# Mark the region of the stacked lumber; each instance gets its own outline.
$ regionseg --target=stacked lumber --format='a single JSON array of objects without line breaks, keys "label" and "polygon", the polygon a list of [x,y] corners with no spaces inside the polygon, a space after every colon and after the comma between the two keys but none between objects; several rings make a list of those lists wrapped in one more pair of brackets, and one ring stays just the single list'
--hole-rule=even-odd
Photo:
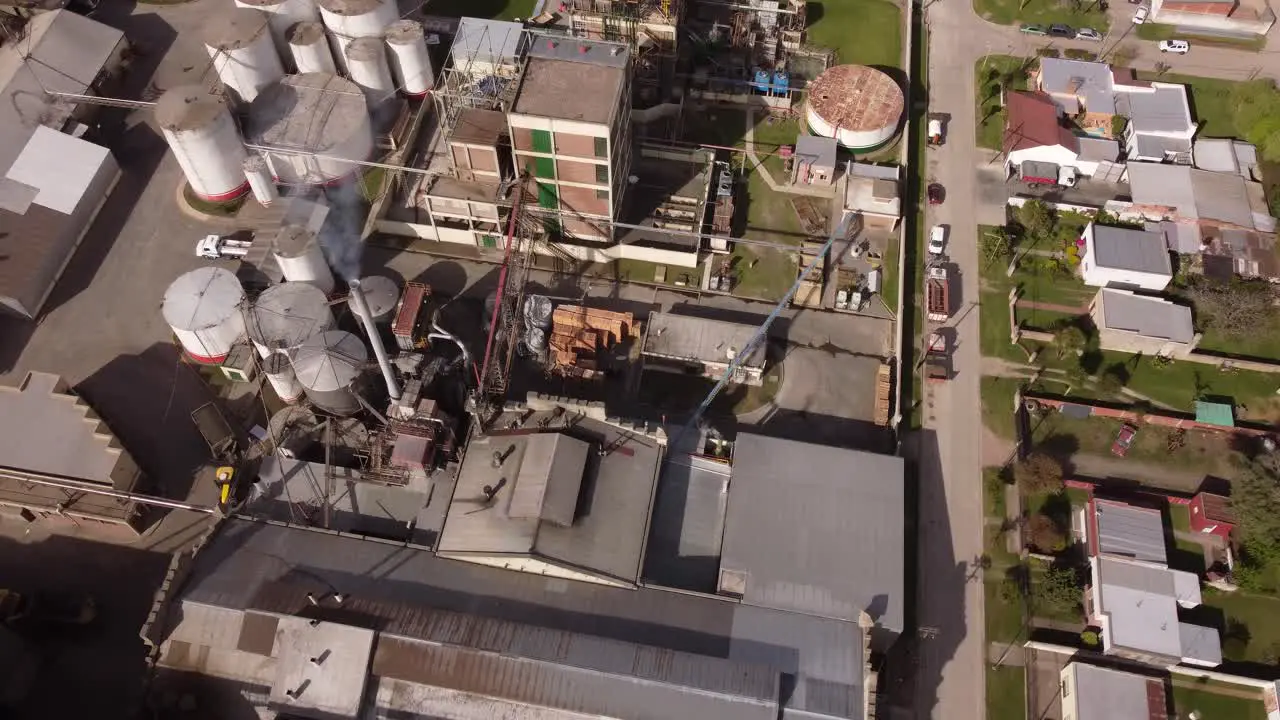
[{"label": "stacked lumber", "polygon": [[555,309],[552,319],[553,323],[549,339],[551,363],[555,366],[581,366],[585,369],[596,369],[595,356],[602,347],[607,348],[634,335],[639,330],[632,314],[568,305],[561,305]]},{"label": "stacked lumber", "polygon": [[890,417],[892,381],[891,369],[889,365],[882,363],[877,370],[876,381],[874,416],[874,423],[879,426],[888,426]]}]

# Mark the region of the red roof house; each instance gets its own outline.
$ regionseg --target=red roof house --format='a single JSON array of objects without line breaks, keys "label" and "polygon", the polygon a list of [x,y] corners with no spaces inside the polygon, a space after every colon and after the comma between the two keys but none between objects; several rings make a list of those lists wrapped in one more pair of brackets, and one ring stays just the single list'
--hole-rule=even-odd
[{"label": "red roof house", "polygon": [[1189,506],[1190,516],[1190,525],[1193,531],[1201,533],[1217,535],[1225,540],[1229,539],[1235,524],[1235,520],[1230,498],[1206,492],[1200,492],[1193,497]]}]

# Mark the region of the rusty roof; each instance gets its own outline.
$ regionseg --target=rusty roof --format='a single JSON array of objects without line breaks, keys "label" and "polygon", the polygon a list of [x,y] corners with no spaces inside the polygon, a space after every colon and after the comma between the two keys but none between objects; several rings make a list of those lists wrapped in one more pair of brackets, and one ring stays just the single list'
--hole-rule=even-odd
[{"label": "rusty roof", "polygon": [[1207,520],[1234,524],[1236,520],[1230,498],[1212,493],[1202,492],[1200,496],[1203,507],[1203,517]]},{"label": "rusty roof", "polygon": [[871,67],[856,65],[839,65],[826,70],[809,85],[807,99],[811,109],[827,122],[840,129],[857,131],[882,129],[897,123],[904,109],[904,93],[896,81],[888,75]]}]

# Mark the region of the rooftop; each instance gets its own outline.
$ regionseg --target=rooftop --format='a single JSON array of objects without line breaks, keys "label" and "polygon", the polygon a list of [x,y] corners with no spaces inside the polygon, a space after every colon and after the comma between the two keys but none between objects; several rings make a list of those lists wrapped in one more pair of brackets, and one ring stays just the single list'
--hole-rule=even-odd
[{"label": "rooftop", "polygon": [[[1108,645],[1216,665],[1221,663],[1221,648],[1217,641],[1217,631],[1179,622],[1178,607],[1196,607],[1201,601],[1199,578],[1189,573],[1123,559],[1102,557],[1091,560],[1094,584],[1100,588],[1100,603],[1095,612],[1109,617],[1104,630]],[[1206,636],[1205,632],[1212,633],[1212,641]]]},{"label": "rooftop", "polygon": [[1114,162],[1118,160],[1120,151],[1119,143],[1115,140],[1084,135],[1076,137],[1079,148],[1079,156],[1081,160],[1101,162]]},{"label": "rooftop", "polygon": [[1046,93],[1080,98],[1088,111],[1093,113],[1110,114],[1115,112],[1114,97],[1114,81],[1111,67],[1103,63],[1045,57],[1040,59],[1039,74],[1040,88]]},{"label": "rooftop", "polygon": [[626,78],[629,53],[624,45],[594,41],[542,37],[530,46],[529,57],[511,113],[600,124],[610,124],[621,105]]},{"label": "rooftop", "polygon": [[1203,509],[1203,516],[1205,520],[1228,523],[1235,523],[1236,521],[1230,498],[1228,497],[1202,491],[1199,495]]},{"label": "rooftop", "polygon": [[838,65],[825,70],[808,87],[807,100],[814,112],[837,129],[854,131],[877,130],[897,124],[904,110],[904,92],[894,79],[876,68],[859,65]]},{"label": "rooftop", "polygon": [[1091,224],[1094,260],[1099,267],[1112,268],[1170,276],[1173,270],[1171,256],[1163,233],[1131,228]]},{"label": "rooftop", "polygon": [[1126,115],[1135,133],[1154,134],[1188,136],[1194,132],[1196,125],[1192,117],[1185,86],[1165,83],[1153,83],[1151,90],[1137,91],[1120,93],[1117,97],[1117,108],[1120,113]]},{"label": "rooftop", "polygon": [[721,566],[722,582],[726,570],[746,579],[742,600],[747,604],[852,621],[865,611],[877,625],[896,633],[904,628],[904,562],[906,543],[904,465],[899,457],[740,433],[734,447],[733,472],[729,490]]},{"label": "rooftop", "polygon": [[1113,718],[1123,718],[1127,720],[1167,720],[1167,715],[1164,685],[1162,679],[1147,677],[1133,673],[1076,662],[1072,662],[1066,670],[1074,675],[1075,685],[1075,702],[1078,712],[1076,720],[1109,720]]},{"label": "rooftop", "polygon": [[[650,314],[642,352],[646,355],[668,358],[713,363],[727,364],[750,343],[757,330],[756,326],[740,324],[692,316],[656,312]],[[764,368],[766,361],[766,344],[758,343],[741,365],[750,368]]]},{"label": "rooftop", "polygon": [[1062,124],[1058,107],[1046,94],[1014,91],[1007,94],[1007,118],[1004,133],[1003,146],[1006,153],[1030,148],[1060,146],[1075,151],[1079,146],[1074,134]]},{"label": "rooftop", "polygon": [[687,152],[643,147],[633,158],[631,172],[638,180],[627,188],[621,215],[622,222],[643,226],[643,229],[618,228],[618,241],[623,244],[635,244],[696,250],[701,242],[697,237],[685,237],[660,231],[659,227],[698,233],[704,228],[712,158],[710,151]]},{"label": "rooftop", "polygon": [[729,460],[684,453],[668,454],[659,482],[645,559],[644,577],[647,582],[699,592],[714,593],[716,589],[724,532],[728,492],[732,470]]},{"label": "rooftop", "polygon": [[1195,335],[1190,308],[1161,298],[1139,295],[1123,290],[1105,288],[1099,291],[1098,300],[1102,310],[1102,324],[1105,329],[1129,332],[1145,337],[1160,339],[1181,343],[1190,343]]},{"label": "rooftop", "polygon": [[901,216],[901,202],[899,177],[900,169],[896,166],[880,166],[861,163],[851,162],[847,165],[845,207],[849,210],[896,216]]},{"label": "rooftop", "polygon": [[515,64],[527,44],[522,23],[467,17],[462,17],[460,21],[450,50],[455,67],[467,71],[471,63],[496,64]]},{"label": "rooftop", "polygon": [[1167,561],[1163,523],[1160,511],[1113,501],[1094,499],[1094,506],[1099,554],[1132,558],[1136,560],[1164,565]]},{"label": "rooftop", "polygon": [[369,114],[364,94],[354,82],[338,76],[321,73],[307,73],[287,76],[263,89],[251,103],[245,127],[246,140],[254,143],[290,147],[320,152],[345,152],[360,135],[371,133]]},{"label": "rooftop", "polygon": [[459,113],[450,140],[456,142],[478,144],[488,146],[497,144],[500,137],[507,132],[506,116],[502,112],[477,108],[464,108]]},{"label": "rooftop", "polygon": [[1195,167],[1208,171],[1237,174],[1252,180],[1257,180],[1254,176],[1258,163],[1256,146],[1236,140],[1220,138],[1197,138],[1194,143],[1193,155]]},{"label": "rooftop", "polygon": [[1246,229],[1265,229],[1257,224],[1264,221],[1257,217],[1250,199],[1250,186],[1257,184],[1248,182],[1242,176],[1196,169],[1190,166],[1145,162],[1131,162],[1127,165],[1132,200],[1137,205],[1174,208],[1178,216],[1185,219],[1207,221],[1237,226]]},{"label": "rooftop", "polygon": [[819,167],[835,168],[837,153],[837,142],[835,138],[814,136],[806,133],[799,136],[794,147],[794,153],[797,158],[802,159]]}]

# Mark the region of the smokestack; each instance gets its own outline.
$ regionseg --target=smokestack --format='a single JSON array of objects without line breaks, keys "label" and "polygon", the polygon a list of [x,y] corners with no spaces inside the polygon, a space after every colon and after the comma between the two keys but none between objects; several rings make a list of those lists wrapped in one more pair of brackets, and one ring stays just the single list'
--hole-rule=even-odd
[{"label": "smokestack", "polygon": [[398,401],[401,397],[401,391],[377,328],[358,280],[350,280],[350,293],[356,312],[363,324],[386,383],[388,394],[391,400]]}]

